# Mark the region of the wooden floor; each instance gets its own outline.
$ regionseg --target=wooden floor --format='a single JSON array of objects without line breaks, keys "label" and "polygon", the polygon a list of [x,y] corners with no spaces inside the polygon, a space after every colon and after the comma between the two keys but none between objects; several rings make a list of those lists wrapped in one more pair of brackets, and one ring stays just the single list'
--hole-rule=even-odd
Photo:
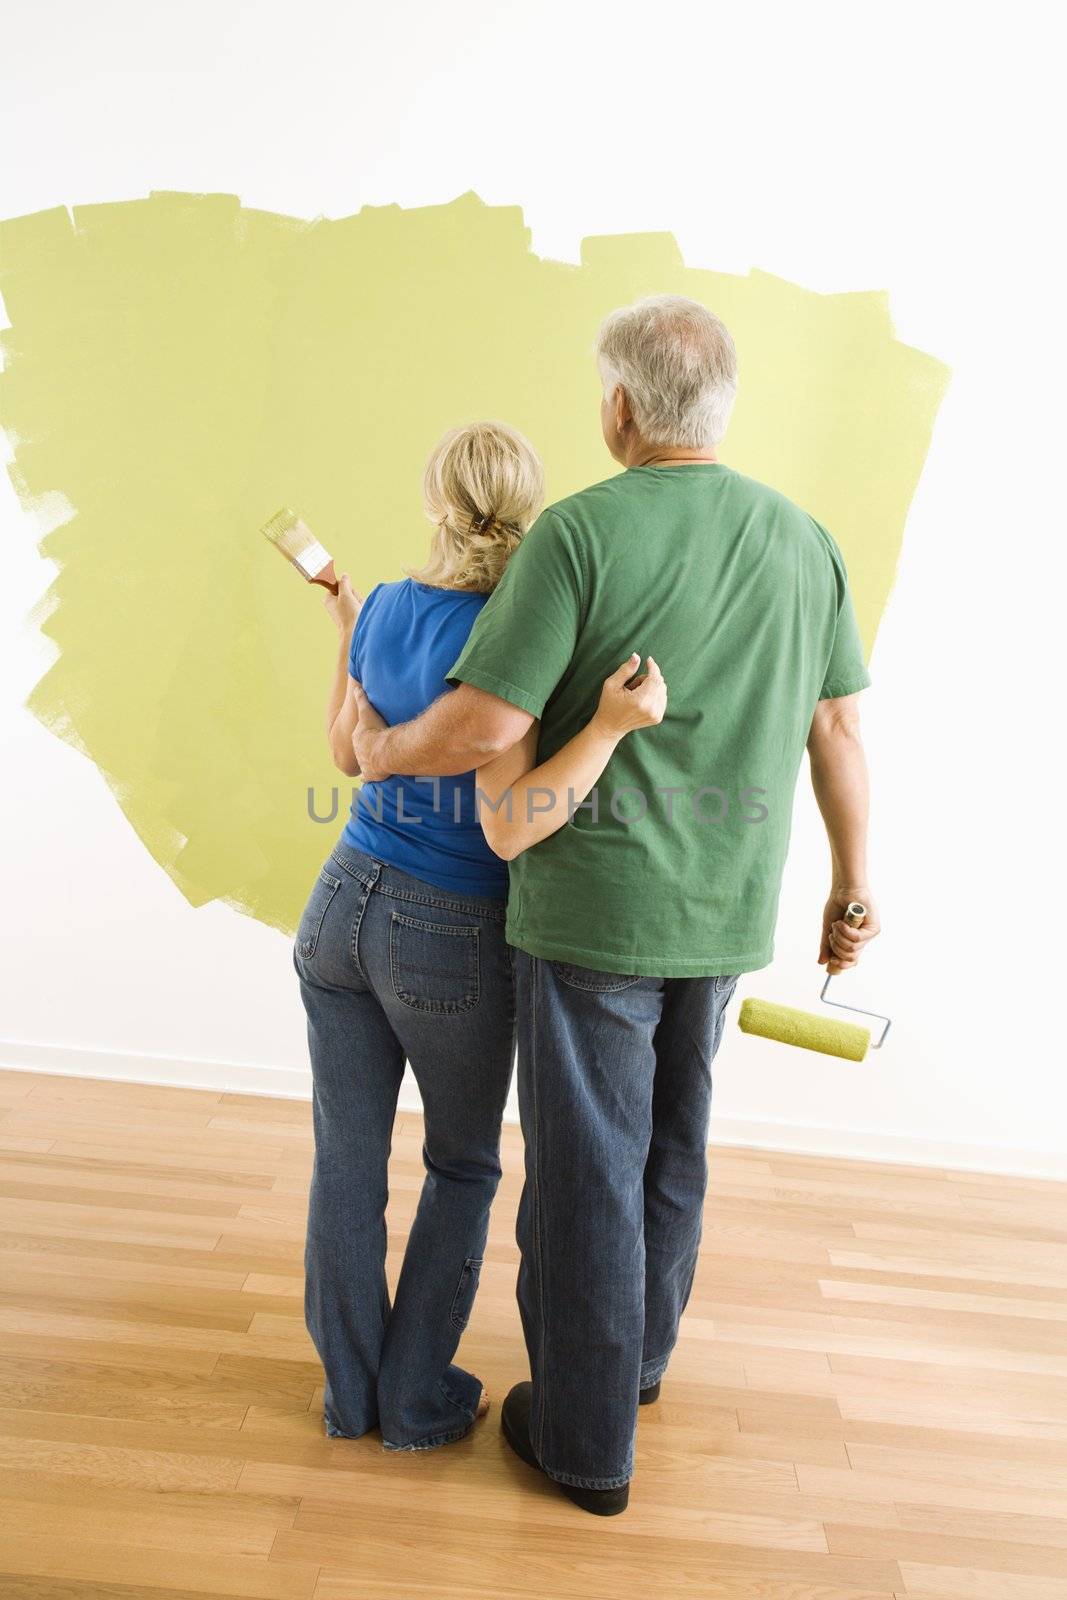
[{"label": "wooden floor", "polygon": [[[645,1600],[1064,1600],[1067,1595],[1067,1185],[765,1153],[716,1150],[700,1274],[660,1404],[642,1411],[630,1511],[611,1521],[585,1516],[511,1455],[498,1434],[498,1399],[526,1370],[516,1309],[513,1225],[521,1157],[518,1130],[505,1130],[505,1166],[479,1298],[459,1359],[487,1380],[495,1406],[470,1439],[431,1453],[384,1455],[376,1439],[327,1440],[321,1425],[321,1373],[301,1322],[301,1254],[311,1143],[306,1103],[4,1072],[0,1086],[0,1594],[24,1600],[180,1600],[222,1595],[284,1600]],[[421,1181],[419,1118],[403,1116],[394,1146],[393,1273]]]}]

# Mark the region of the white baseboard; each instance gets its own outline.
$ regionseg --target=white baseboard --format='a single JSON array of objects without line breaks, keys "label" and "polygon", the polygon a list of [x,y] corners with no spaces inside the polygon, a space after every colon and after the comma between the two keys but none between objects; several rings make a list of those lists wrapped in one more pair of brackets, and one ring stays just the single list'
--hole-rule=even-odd
[{"label": "white baseboard", "polygon": [[[1015,1176],[1067,1180],[1067,1152],[934,1140],[905,1133],[717,1116],[712,1112],[712,1146],[739,1148]],[[311,1098],[311,1076],[308,1066],[285,1067],[181,1058],[144,1053],[108,1052],[60,1045],[0,1040],[0,1068],[99,1080],[131,1082],[303,1100]],[[409,1072],[402,1087],[399,1104],[403,1110],[422,1111],[417,1089]],[[504,1116],[508,1123],[519,1121],[514,1105],[509,1103]]]},{"label": "white baseboard", "polygon": [[1067,1153],[1029,1148],[935,1140],[911,1134],[794,1123],[715,1116],[713,1111],[711,1129],[713,1146],[758,1149],[773,1153],[786,1153],[997,1175],[1067,1181]]},{"label": "white baseboard", "polygon": [[311,1074],[307,1065],[291,1068],[166,1056],[143,1053],[101,1051],[70,1046],[0,1040],[0,1069],[30,1071],[43,1074],[240,1093],[292,1099],[311,1099]]}]

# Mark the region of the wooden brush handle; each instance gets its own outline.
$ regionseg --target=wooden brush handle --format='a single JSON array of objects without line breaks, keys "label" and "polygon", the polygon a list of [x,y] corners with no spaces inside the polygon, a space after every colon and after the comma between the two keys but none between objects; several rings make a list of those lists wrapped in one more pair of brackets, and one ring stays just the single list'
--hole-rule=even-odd
[{"label": "wooden brush handle", "polygon": [[336,596],[339,591],[339,585],[332,560],[330,560],[315,577],[307,580],[311,583],[321,585]]}]

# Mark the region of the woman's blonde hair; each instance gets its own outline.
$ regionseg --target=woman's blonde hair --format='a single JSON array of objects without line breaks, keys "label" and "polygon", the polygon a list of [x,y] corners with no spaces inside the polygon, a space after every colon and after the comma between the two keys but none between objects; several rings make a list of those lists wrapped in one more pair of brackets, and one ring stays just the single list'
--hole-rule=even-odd
[{"label": "woman's blonde hair", "polygon": [[522,434],[500,422],[486,421],[450,430],[434,449],[426,465],[423,489],[426,514],[435,527],[429,561],[409,575],[432,586],[490,592],[500,580],[508,560],[541,507],[544,493],[543,467],[539,456]]}]

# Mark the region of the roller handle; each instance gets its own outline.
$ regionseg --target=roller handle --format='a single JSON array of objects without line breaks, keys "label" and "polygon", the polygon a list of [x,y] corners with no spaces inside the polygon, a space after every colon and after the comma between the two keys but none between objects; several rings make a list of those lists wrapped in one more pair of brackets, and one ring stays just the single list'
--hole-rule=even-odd
[{"label": "roller handle", "polygon": [[[860,902],[852,901],[847,906],[843,918],[847,925],[855,928],[861,926],[867,916],[866,907]],[[828,974],[819,998],[825,998],[826,992],[835,974]]]},{"label": "roller handle", "polygon": [[[845,1006],[842,1008],[866,1016],[873,1017],[885,1024],[882,1031],[871,1047],[875,1049],[881,1048],[885,1041],[891,1025],[890,1019],[882,1015],[854,1006]],[[862,903],[853,901],[848,904],[843,920],[852,927],[859,927],[866,918],[866,908]],[[820,993],[820,999],[829,1005],[840,1005],[843,1003],[826,999],[828,989],[833,980],[834,975],[828,974]]]},{"label": "roller handle", "polygon": [[[847,905],[843,919],[847,925],[855,928],[860,926],[866,918],[866,907],[860,902],[852,901]],[[828,974],[819,998],[824,999],[828,988],[835,974]]]}]

